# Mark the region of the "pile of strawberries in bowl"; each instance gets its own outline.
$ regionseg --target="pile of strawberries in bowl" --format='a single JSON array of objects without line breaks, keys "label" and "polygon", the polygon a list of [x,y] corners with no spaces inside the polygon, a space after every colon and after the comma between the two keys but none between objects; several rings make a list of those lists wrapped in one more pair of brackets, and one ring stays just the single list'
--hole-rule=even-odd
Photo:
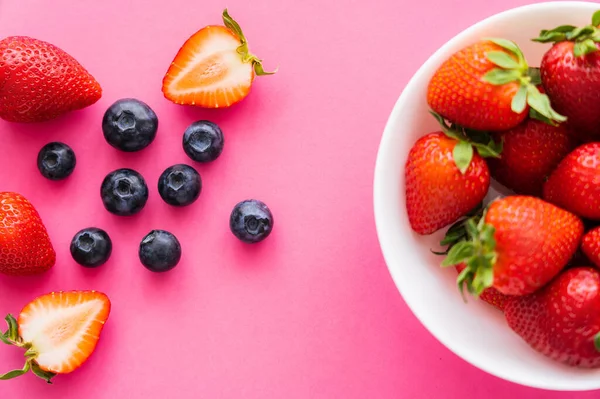
[{"label": "pile of strawberries in bowl", "polygon": [[[391,274],[406,302],[421,321],[442,343],[471,363],[497,376],[527,385],[555,389],[581,390],[600,387],[599,377],[600,359],[600,12],[597,4],[561,2],[528,6],[503,13],[475,25],[446,44],[416,73],[397,103],[382,139],[375,176],[375,211],[380,242]],[[541,27],[530,33],[531,25]]]}]

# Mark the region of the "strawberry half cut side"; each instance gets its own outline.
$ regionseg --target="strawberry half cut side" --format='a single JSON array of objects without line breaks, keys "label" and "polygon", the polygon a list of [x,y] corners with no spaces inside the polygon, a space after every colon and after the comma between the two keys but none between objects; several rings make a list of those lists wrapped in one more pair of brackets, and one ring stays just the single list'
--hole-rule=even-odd
[{"label": "strawberry half cut side", "polygon": [[94,352],[105,323],[109,317],[111,306],[110,300],[105,294],[95,291],[72,291],[70,292],[54,292],[38,297],[23,308],[17,320],[11,314],[5,318],[9,329],[4,333],[0,333],[0,338],[4,343],[25,349],[26,362],[22,369],[14,370],[0,376],[0,380],[12,379],[31,371],[36,375],[49,383],[56,374],[67,374],[79,368]]},{"label": "strawberry half cut side", "polygon": [[170,66],[163,80],[162,90],[165,97],[176,104],[185,105],[191,105],[208,108],[219,108],[228,107],[244,99],[249,93],[255,76],[270,75],[276,72],[265,72],[261,60],[250,52],[248,44],[240,26],[228,13],[226,8],[223,13],[224,26],[220,25],[212,25],[204,27],[189,38],[180,49]]}]

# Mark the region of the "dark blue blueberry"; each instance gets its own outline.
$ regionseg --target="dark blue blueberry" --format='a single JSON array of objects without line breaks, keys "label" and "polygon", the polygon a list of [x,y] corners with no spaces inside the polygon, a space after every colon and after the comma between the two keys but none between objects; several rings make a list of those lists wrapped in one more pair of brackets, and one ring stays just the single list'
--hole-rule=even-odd
[{"label": "dark blue blueberry", "polygon": [[175,236],[169,232],[162,230],[152,230],[149,234],[144,237],[140,244],[139,251],[139,257],[142,264],[149,270],[153,272],[165,272],[171,270],[179,263],[181,256],[181,245]]},{"label": "dark blue blueberry", "polygon": [[184,133],[183,140],[183,147],[185,152],[192,160],[205,163],[213,161],[219,157],[223,150],[224,144],[224,139],[222,131],[219,126],[212,122],[204,120],[200,120],[191,124]]},{"label": "dark blue blueberry", "polygon": [[273,228],[274,221],[273,216],[269,208],[262,202],[258,200],[251,199],[240,202],[234,208],[230,217],[230,229],[235,236],[242,241],[248,243],[256,243],[261,241],[269,236]]},{"label": "dark blue blueberry", "polygon": [[76,165],[76,159],[75,154],[69,146],[60,142],[52,142],[45,145],[38,154],[37,165],[39,170],[43,176],[51,180],[61,180],[66,178],[71,175]]},{"label": "dark blue blueberry", "polygon": [[156,114],[147,104],[135,99],[126,98],[119,100],[109,107],[105,113],[102,123],[102,127],[105,139],[112,146],[120,150],[127,152],[132,152],[142,150],[152,143],[156,136],[158,125],[158,119]]},{"label": "dark blue blueberry", "polygon": [[124,168],[113,171],[104,178],[101,187],[101,196],[105,209],[116,215],[123,216],[128,216],[136,214],[142,210],[147,202],[149,193],[147,185],[143,177],[136,171]]},{"label": "dark blue blueberry", "polygon": [[93,268],[103,265],[110,258],[112,251],[112,242],[108,234],[102,229],[93,227],[84,229],[76,233],[71,242],[70,251],[73,258],[77,263],[84,267]]},{"label": "dark blue blueberry", "polygon": [[159,178],[158,189],[161,198],[167,203],[174,206],[187,206],[197,200],[201,192],[202,186],[201,178],[198,172],[193,168],[184,164],[177,164],[166,169]]}]

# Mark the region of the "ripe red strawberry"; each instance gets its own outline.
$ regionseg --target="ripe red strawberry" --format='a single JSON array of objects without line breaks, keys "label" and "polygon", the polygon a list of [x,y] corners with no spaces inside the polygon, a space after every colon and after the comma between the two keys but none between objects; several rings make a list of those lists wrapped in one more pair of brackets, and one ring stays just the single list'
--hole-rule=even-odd
[{"label": "ripe red strawberry", "polygon": [[581,248],[584,253],[593,264],[599,268],[600,268],[600,226],[594,228],[586,233],[583,237],[582,241]]},{"label": "ripe red strawberry", "polygon": [[494,159],[489,159],[488,164],[492,177],[499,182],[516,193],[542,197],[543,186],[547,178],[563,158],[567,156],[577,145],[577,141],[563,125],[553,126],[532,118],[527,118],[523,123],[510,130],[494,133],[492,136],[496,142],[503,142],[503,148],[500,158]]},{"label": "ripe red strawberry", "polygon": [[470,239],[454,244],[441,266],[455,266],[464,262],[467,267],[459,276],[458,283],[462,290],[465,285],[470,293],[478,297],[487,287],[494,287],[501,293],[507,295],[525,295],[534,292],[549,282],[564,268],[575,253],[580,243],[583,232],[583,222],[573,214],[535,197],[518,195],[514,195],[495,200],[488,206],[479,222],[469,218],[465,225]]},{"label": "ripe red strawberry", "polygon": [[487,39],[475,43],[456,52],[439,67],[430,81],[427,91],[427,100],[430,107],[436,112],[452,122],[465,128],[483,131],[500,131],[514,128],[525,120],[531,107],[547,118],[559,122],[564,121],[564,117],[553,110],[546,95],[540,93],[529,75],[530,69],[521,51],[514,42],[503,39]]},{"label": "ripe red strawberry", "polygon": [[581,28],[570,26],[563,26],[550,30],[543,30],[535,41],[554,44],[544,55],[540,66],[542,82],[554,108],[568,118],[568,123],[579,136],[600,138],[600,50],[600,45],[599,41],[600,31],[597,27],[600,23],[600,10],[594,14],[592,24]]},{"label": "ripe red strawberry", "polygon": [[[497,150],[492,143],[485,145],[470,142],[462,132],[450,130],[438,115],[434,115],[441,122],[442,130],[430,133],[420,138],[410,150],[405,166],[405,186],[406,208],[410,225],[415,232],[422,235],[430,234],[456,221],[481,203],[488,191],[490,182],[490,174],[483,156],[497,156]],[[477,151],[473,150],[474,145]]]},{"label": "ripe red strawberry", "polygon": [[188,39],[180,49],[164,77],[162,90],[165,97],[176,104],[191,105],[208,108],[219,108],[228,107],[244,99],[250,92],[255,76],[268,75],[276,72],[264,72],[260,59],[250,53],[247,41],[242,32],[241,28],[229,15],[226,9],[223,14],[224,26],[218,25],[212,25],[204,27]]},{"label": "ripe red strawberry", "polygon": [[55,265],[56,255],[46,229],[37,211],[27,199],[18,193],[8,192],[0,192],[0,273],[16,276],[24,276],[44,273]]},{"label": "ripe red strawberry", "polygon": [[[505,304],[510,297],[501,293],[493,287],[490,287],[483,290],[479,297],[482,300],[502,311],[504,310]],[[460,264],[455,267],[460,274],[467,266],[463,263]]]},{"label": "ripe red strawberry", "polygon": [[23,308],[17,320],[9,314],[6,319],[9,326],[8,331],[0,336],[5,343],[26,349],[25,355],[27,360],[23,369],[13,371],[1,376],[0,380],[14,378],[24,374],[30,370],[48,382],[57,374],[64,374],[71,373],[82,365],[93,353],[99,340],[101,333],[110,313],[111,305],[109,298],[105,294],[95,291],[73,291],[69,292],[54,292],[38,297]]},{"label": "ripe red strawberry", "polygon": [[89,72],[74,58],[56,46],[46,42],[28,37],[14,36],[0,40],[0,118],[13,122],[40,122],[50,120],[69,112],[87,107],[95,103],[101,98],[102,90],[99,84]]},{"label": "ripe red strawberry", "polygon": [[587,368],[600,367],[600,273],[596,269],[589,267],[577,267],[563,272],[547,286],[533,294],[509,299],[505,306],[505,317],[510,327],[535,350],[556,361],[572,366]]},{"label": "ripe red strawberry", "polygon": [[582,144],[566,156],[552,173],[544,186],[543,198],[550,202],[582,217],[593,220],[600,220],[600,180],[597,176],[600,172],[600,142]]}]

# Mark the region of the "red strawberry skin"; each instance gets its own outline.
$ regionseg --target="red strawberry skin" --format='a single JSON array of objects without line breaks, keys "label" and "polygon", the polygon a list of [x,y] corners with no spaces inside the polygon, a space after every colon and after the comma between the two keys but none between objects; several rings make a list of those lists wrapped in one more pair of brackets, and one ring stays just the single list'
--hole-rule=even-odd
[{"label": "red strawberry skin", "polygon": [[522,113],[515,113],[511,108],[512,99],[520,88],[517,81],[502,85],[493,85],[484,81],[483,76],[497,66],[485,57],[488,52],[505,52],[503,48],[496,44],[489,41],[481,41],[458,51],[442,64],[430,81],[427,92],[427,102],[432,109],[449,120],[461,126],[472,129],[486,131],[498,131],[510,129],[518,125],[528,116],[528,106]]},{"label": "red strawberry skin", "polygon": [[405,166],[406,196],[406,205],[409,221],[413,230],[417,233],[423,235],[430,234],[456,221],[473,209],[483,200],[489,188],[490,182],[490,176],[488,167],[484,159],[476,152],[464,175],[460,172],[453,158],[453,150],[458,141],[447,136],[442,132],[434,132],[422,137],[415,143],[410,152]]},{"label": "red strawberry skin", "polygon": [[571,213],[535,197],[516,195],[496,200],[490,204],[485,216],[485,223],[494,226],[497,258],[494,267],[493,287],[505,295],[526,295],[534,292],[552,280],[567,264],[578,248],[583,234],[583,223],[579,218]]},{"label": "red strawberry skin", "polygon": [[594,345],[595,336],[600,332],[600,272],[592,267],[578,267],[565,271],[543,289],[531,295],[510,298],[505,305],[505,316],[509,326],[535,350],[556,361],[572,366],[587,368],[600,367],[600,352]]},{"label": "red strawberry skin", "polygon": [[505,186],[518,194],[530,195],[542,197],[543,186],[547,178],[560,162],[564,158],[576,147],[577,142],[570,132],[564,125],[552,126],[539,120],[528,118],[525,122],[514,128],[506,131],[493,133],[492,137],[497,142],[503,141],[503,149],[500,158],[489,158],[488,163],[492,177]]},{"label": "red strawberry skin", "polygon": [[89,72],[74,58],[59,48],[49,43],[29,37],[19,36],[14,36],[0,40],[0,118],[10,122],[30,123],[47,121],[69,112],[85,108],[95,103],[101,98],[102,90],[99,84]]},{"label": "red strawberry skin", "polygon": [[[553,107],[556,111],[567,117],[567,123],[576,131],[578,136],[600,138],[600,51],[593,52],[576,58],[573,54],[575,43],[570,41],[564,41],[555,44],[544,55],[540,67],[542,82],[546,92],[550,99]],[[600,43],[596,43],[596,47],[600,50]]]},{"label": "red strawberry skin", "polygon": [[599,268],[600,268],[600,227],[595,227],[586,233],[583,238],[581,248],[584,253],[593,264]]},{"label": "red strawberry skin", "polygon": [[[501,293],[493,287],[486,288],[480,295],[479,298],[480,299],[496,308],[501,311],[503,311],[505,307],[506,302],[510,297]],[[464,263],[463,263],[456,266],[456,269],[459,273],[463,271],[466,267]]]},{"label": "red strawberry skin", "polygon": [[543,195],[544,199],[584,218],[595,220],[600,220],[600,181],[598,177],[600,172],[600,143],[596,142],[581,145],[564,158],[550,176],[548,180],[544,185]]},{"label": "red strawberry skin", "polygon": [[0,192],[0,273],[13,276],[26,276],[44,273],[55,265],[56,255],[46,229],[37,211],[27,199],[18,193],[8,192]]}]

